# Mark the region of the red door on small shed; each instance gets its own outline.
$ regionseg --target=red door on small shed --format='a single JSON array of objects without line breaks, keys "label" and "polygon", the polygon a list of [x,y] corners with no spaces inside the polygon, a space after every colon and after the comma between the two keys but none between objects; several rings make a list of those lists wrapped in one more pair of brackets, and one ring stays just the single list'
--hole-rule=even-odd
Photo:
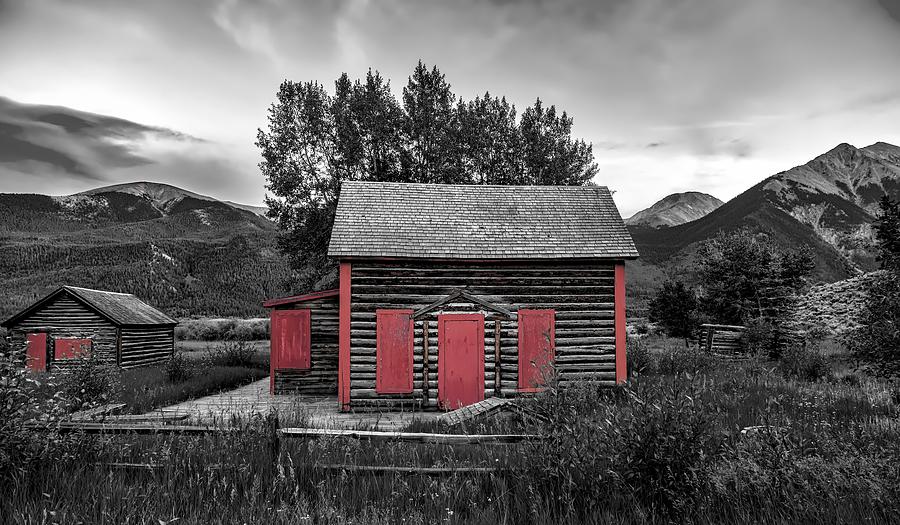
[{"label": "red door on small shed", "polygon": [[413,310],[384,310],[378,309],[376,313],[376,392],[385,394],[398,393],[411,393],[413,389],[413,322],[412,318]]},{"label": "red door on small shed", "polygon": [[441,408],[452,410],[482,401],[484,397],[484,316],[480,314],[443,314],[438,316],[439,345],[438,401]]},{"label": "red door on small shed", "polygon": [[33,371],[46,371],[48,344],[48,337],[47,333],[29,333],[26,337],[26,368]]},{"label": "red door on small shed", "polygon": [[286,309],[284,310],[273,310],[271,314],[271,337],[270,360],[271,364],[270,387],[274,392],[274,370],[279,369],[285,369],[302,370],[309,369],[311,365],[311,340],[310,311],[306,309]]},{"label": "red door on small shed", "polygon": [[518,310],[518,387],[520,392],[532,392],[539,391],[544,384],[544,379],[555,356],[555,310]]}]

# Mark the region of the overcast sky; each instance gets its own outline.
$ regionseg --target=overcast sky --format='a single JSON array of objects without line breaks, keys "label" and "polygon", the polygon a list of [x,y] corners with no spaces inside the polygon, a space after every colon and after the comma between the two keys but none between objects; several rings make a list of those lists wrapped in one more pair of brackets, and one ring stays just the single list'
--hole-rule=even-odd
[{"label": "overcast sky", "polygon": [[[610,187],[625,217],[674,191],[699,190],[727,200],[767,176],[800,164],[844,141],[861,147],[880,140],[900,144],[900,0],[717,0],[425,1],[419,0],[319,1],[257,0],[127,2],[123,1],[0,0],[0,96],[1,137],[7,134],[7,150],[0,149],[0,190],[62,194],[135,179],[169,182],[194,191],[249,204],[261,203],[264,192],[254,140],[282,79],[317,80],[329,86],[342,71],[359,78],[370,67],[382,71],[398,95],[417,60],[438,65],[457,94],[468,99],[486,91],[509,98],[520,110],[538,97],[569,112],[575,119],[574,134],[592,143],[600,171],[596,182]],[[117,119],[94,118],[90,126],[31,126],[25,121],[36,112],[20,103],[64,106]],[[25,149],[36,150],[50,143],[61,162],[23,159]],[[10,151],[19,142],[30,146]]]}]

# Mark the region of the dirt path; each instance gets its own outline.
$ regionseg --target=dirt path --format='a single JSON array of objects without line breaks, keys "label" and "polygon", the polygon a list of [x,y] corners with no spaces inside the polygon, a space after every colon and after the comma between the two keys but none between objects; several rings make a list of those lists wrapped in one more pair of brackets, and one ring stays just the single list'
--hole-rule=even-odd
[{"label": "dirt path", "polygon": [[440,415],[435,412],[367,412],[361,413],[339,412],[335,396],[269,395],[269,377],[233,390],[183,402],[156,410],[165,414],[188,414],[187,424],[231,424],[238,421],[244,421],[255,414],[265,415],[271,412],[277,412],[283,425],[296,425],[303,424],[310,427],[321,428],[400,430],[415,420],[433,420]]}]

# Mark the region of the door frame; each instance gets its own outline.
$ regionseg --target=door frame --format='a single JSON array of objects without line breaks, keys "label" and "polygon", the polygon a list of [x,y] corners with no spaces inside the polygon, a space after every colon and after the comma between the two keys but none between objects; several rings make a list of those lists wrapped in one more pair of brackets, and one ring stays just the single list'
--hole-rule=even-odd
[{"label": "door frame", "polygon": [[480,313],[476,314],[466,313],[447,313],[438,315],[438,387],[437,398],[439,408],[445,409],[445,405],[443,396],[445,389],[445,382],[444,375],[446,371],[446,358],[443,346],[445,326],[447,321],[478,321],[476,339],[480,379],[478,393],[478,401],[484,400],[485,382],[485,353],[484,344],[485,316]]}]

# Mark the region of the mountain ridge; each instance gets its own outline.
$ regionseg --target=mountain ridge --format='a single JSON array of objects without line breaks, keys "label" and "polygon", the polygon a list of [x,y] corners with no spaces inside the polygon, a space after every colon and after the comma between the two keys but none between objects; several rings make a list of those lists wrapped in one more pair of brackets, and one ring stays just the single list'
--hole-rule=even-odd
[{"label": "mountain ridge", "polygon": [[712,195],[696,191],[673,193],[661,199],[649,207],[636,213],[624,221],[627,226],[647,226],[656,228],[674,226],[699,219],[725,203]]},{"label": "mountain ridge", "polygon": [[6,292],[6,301],[0,305],[0,317],[10,314],[63,284],[133,293],[174,316],[214,315],[219,316],[263,315],[262,300],[290,292],[290,267],[276,247],[276,228],[274,223],[249,210],[171,185],[143,182],[101,187],[67,196],[0,193],[0,282]]},{"label": "mountain ridge", "polygon": [[873,221],[882,194],[900,199],[900,148],[889,143],[876,143],[861,149],[844,142],[806,163],[768,177],[700,219],[662,230],[644,227],[630,227],[632,234],[645,262],[660,264],[680,254],[689,254],[702,242],[723,231],[731,231],[744,227],[771,235],[773,242],[788,248],[804,244],[812,247],[817,264],[815,276],[819,281],[832,282],[875,269]]}]

